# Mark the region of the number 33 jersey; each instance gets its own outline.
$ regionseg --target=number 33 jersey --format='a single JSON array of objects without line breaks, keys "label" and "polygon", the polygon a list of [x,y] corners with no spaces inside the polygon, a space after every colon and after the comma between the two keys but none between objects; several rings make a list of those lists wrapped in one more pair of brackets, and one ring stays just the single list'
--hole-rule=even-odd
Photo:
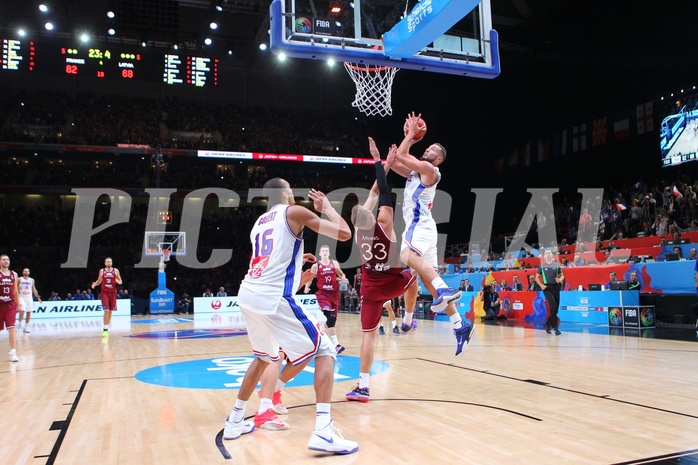
[{"label": "number 33 jersey", "polygon": [[388,237],[380,223],[376,222],[375,226],[373,230],[369,230],[357,229],[355,238],[361,254],[362,264],[362,280],[364,286],[369,281],[391,274],[399,274],[402,270],[401,263],[399,257],[399,249],[397,241],[393,241]]}]

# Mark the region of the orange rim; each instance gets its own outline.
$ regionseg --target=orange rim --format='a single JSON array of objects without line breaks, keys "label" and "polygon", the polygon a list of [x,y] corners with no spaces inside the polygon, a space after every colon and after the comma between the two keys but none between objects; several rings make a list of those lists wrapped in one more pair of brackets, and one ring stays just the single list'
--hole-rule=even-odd
[{"label": "orange rim", "polygon": [[394,68],[389,66],[379,66],[355,65],[345,61],[345,65],[356,71],[377,72],[383,71]]}]

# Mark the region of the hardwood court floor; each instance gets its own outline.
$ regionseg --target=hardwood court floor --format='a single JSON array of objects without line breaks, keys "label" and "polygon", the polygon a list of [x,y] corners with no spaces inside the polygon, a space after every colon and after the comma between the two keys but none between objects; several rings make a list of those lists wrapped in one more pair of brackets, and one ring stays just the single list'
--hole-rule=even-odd
[{"label": "hardwood court floor", "polygon": [[[356,383],[356,378],[335,383],[332,410],[335,422],[347,438],[358,441],[361,450],[350,456],[323,456],[305,448],[314,422],[313,386],[288,387],[283,394],[291,430],[279,432],[259,430],[233,441],[216,441],[235,399],[235,390],[172,387],[142,382],[135,378],[136,373],[152,367],[195,360],[250,355],[247,337],[152,339],[132,338],[131,334],[170,329],[184,330],[194,328],[194,322],[171,319],[138,325],[135,317],[129,329],[114,329],[108,341],[102,340],[99,323],[53,328],[47,324],[19,337],[19,363],[0,362],[0,430],[5,438],[0,445],[0,461],[5,464],[280,464],[577,464],[644,463],[641,459],[698,450],[698,344],[694,342],[596,334],[589,328],[562,325],[563,335],[557,336],[509,322],[505,325],[478,324],[470,349],[454,358],[454,340],[445,322],[421,321],[418,330],[405,336],[389,333],[376,339],[376,359],[389,363],[389,369],[371,378],[371,403],[344,402],[344,396]],[[338,325],[339,340],[348,348],[342,357],[357,357],[361,334],[357,315],[341,314]],[[0,334],[0,353],[6,354],[7,332]],[[246,413],[252,416],[259,402],[253,395]],[[696,463],[689,457],[680,463]]]}]

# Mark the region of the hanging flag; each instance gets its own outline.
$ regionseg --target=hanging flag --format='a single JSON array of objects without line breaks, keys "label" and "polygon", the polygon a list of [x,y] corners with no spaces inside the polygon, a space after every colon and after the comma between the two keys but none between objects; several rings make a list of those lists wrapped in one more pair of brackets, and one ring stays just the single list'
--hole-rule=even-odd
[{"label": "hanging flag", "polygon": [[531,164],[531,146],[530,142],[527,142],[522,148],[521,152],[523,160],[523,165],[526,166],[530,166]]},{"label": "hanging flag", "polygon": [[573,152],[581,151],[586,150],[587,146],[586,139],[587,139],[586,128],[586,123],[573,127],[572,134],[573,135],[572,142],[572,148]]},{"label": "hanging flag", "polygon": [[626,205],[622,203],[618,203],[616,204],[616,208],[618,211],[622,211],[627,209]]},{"label": "hanging flag", "polygon": [[541,162],[550,159],[550,143],[548,137],[543,140],[538,140],[538,162]]},{"label": "hanging flag", "polygon": [[519,151],[517,147],[509,157],[507,164],[507,167],[510,169],[516,167],[518,164],[518,160],[519,156],[518,155]]},{"label": "hanging flag", "polygon": [[641,105],[636,106],[637,133],[639,135],[653,131],[653,103],[651,101]]},{"label": "hanging flag", "polygon": [[678,197],[676,198],[681,198],[683,197],[679,190],[677,188],[674,184],[672,192],[674,196]]},{"label": "hanging flag", "polygon": [[634,188],[639,190],[640,188],[641,190],[642,185],[642,181],[640,181],[635,184],[634,183]]},{"label": "hanging flag", "polygon": [[603,117],[593,121],[592,134],[592,147],[598,146],[606,144],[607,138],[607,130],[608,126],[607,117]]},{"label": "hanging flag", "polygon": [[630,133],[629,118],[625,115],[619,115],[615,117],[614,126],[614,140],[618,141],[630,138]]}]

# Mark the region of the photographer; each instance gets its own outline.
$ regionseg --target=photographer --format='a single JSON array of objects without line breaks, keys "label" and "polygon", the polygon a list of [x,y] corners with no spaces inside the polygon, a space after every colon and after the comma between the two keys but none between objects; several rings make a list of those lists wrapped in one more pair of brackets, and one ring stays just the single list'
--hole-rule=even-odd
[{"label": "photographer", "polygon": [[177,305],[177,309],[176,314],[182,314],[193,313],[191,307],[191,301],[187,293],[184,293],[179,300]]},{"label": "photographer", "polygon": [[486,285],[483,289],[481,297],[483,304],[483,309],[485,312],[485,316],[481,319],[486,320],[494,320],[499,318],[506,318],[502,315],[501,317],[499,315],[501,304],[498,293],[495,290],[494,285]]}]

